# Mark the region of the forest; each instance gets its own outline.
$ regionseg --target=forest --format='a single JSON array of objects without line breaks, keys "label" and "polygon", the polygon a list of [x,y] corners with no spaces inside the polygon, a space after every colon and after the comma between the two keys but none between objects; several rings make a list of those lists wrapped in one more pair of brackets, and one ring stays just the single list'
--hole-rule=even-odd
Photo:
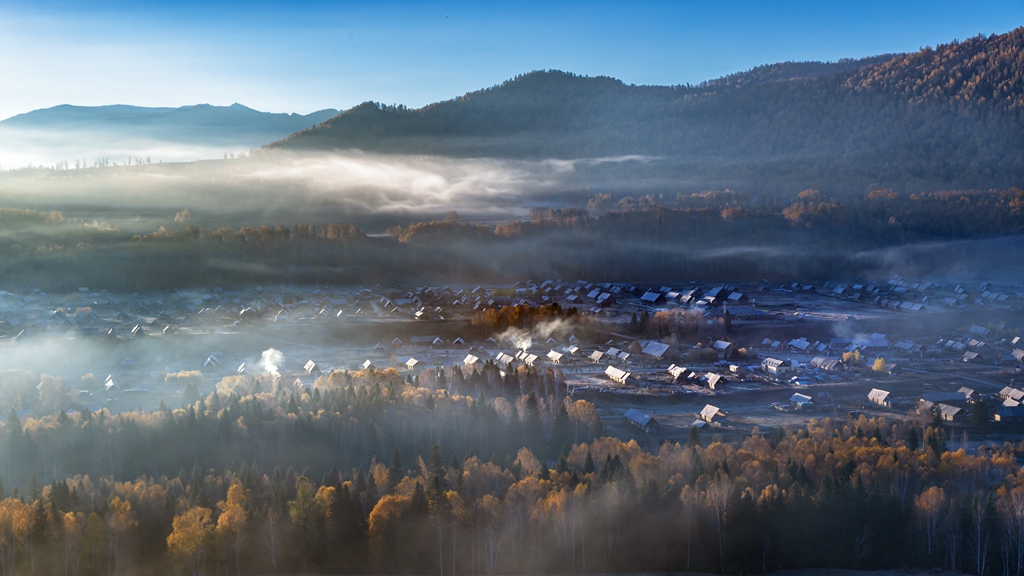
[{"label": "forest", "polygon": [[433,282],[505,282],[552,277],[639,282],[675,278],[703,281],[838,279],[889,273],[895,250],[924,247],[904,260],[921,273],[940,273],[952,265],[1021,265],[1015,253],[984,242],[1013,242],[1024,230],[1024,191],[1013,189],[903,193],[881,189],[850,199],[807,189],[789,200],[728,190],[621,197],[593,193],[586,208],[534,208],[527,217],[494,225],[463,222],[454,211],[444,219],[388,227],[386,235],[370,235],[349,224],[302,224],[209,229],[182,220],[146,234],[131,234],[110,226],[68,222],[60,212],[0,209],[1,280],[8,289],[34,287],[49,290],[73,290],[80,286],[128,291],[157,290],[195,286],[242,286],[276,282],[292,284],[351,284]]},{"label": "forest", "polygon": [[[67,412],[54,386],[10,386],[19,393],[1,400],[12,411],[2,426],[3,485],[0,489],[0,574],[223,574],[262,573],[498,574],[696,571],[733,574],[763,573],[784,568],[939,569],[982,575],[1018,575],[1024,567],[1024,478],[1016,462],[1024,453],[1024,445],[1006,445],[966,454],[939,420],[925,413],[890,422],[883,419],[812,420],[804,427],[758,431],[736,443],[697,429],[660,445],[605,437],[593,404],[568,398],[557,372],[522,370],[503,376],[491,363],[477,370],[428,370],[404,380],[394,370],[333,373],[320,378],[312,391],[289,388],[269,376],[225,378],[206,396],[189,389],[182,407],[149,413]],[[45,403],[51,414],[20,419],[14,409],[24,403]]]},{"label": "forest", "polygon": [[462,157],[531,158],[609,158],[638,154],[660,159],[670,179],[776,195],[796,186],[856,195],[877,187],[906,191],[1019,186],[1024,169],[1023,111],[1024,107],[1024,27],[1005,34],[972,38],[911,53],[829,63],[784,63],[766,66],[695,86],[632,86],[608,77],[589,78],[556,71],[530,72],[493,87],[418,109],[367,102],[322,124],[271,144],[266,148],[301,151],[355,149],[393,154],[425,154]]}]

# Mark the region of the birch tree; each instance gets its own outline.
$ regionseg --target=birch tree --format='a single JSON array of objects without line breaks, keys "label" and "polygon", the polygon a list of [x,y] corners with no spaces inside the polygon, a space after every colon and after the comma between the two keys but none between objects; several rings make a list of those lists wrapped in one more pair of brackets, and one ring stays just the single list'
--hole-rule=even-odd
[{"label": "birch tree", "polygon": [[210,509],[201,507],[194,507],[174,517],[172,524],[172,532],[167,539],[168,548],[171,553],[184,560],[192,576],[202,576],[204,572],[207,545],[214,529],[211,518],[212,514]]}]

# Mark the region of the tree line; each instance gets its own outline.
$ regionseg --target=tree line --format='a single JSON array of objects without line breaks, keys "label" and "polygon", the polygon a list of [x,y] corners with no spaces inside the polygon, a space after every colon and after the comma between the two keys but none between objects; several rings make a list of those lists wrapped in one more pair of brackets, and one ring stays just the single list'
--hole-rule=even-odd
[{"label": "tree line", "polygon": [[[113,228],[67,223],[56,212],[8,211],[0,215],[10,225],[0,232],[0,277],[8,287],[29,286],[68,291],[82,285],[128,291],[216,285],[239,286],[280,282],[317,284],[469,282],[507,282],[531,278],[585,278],[593,280],[637,282],[681,278],[705,281],[833,279],[861,276],[889,263],[864,257],[873,250],[926,242],[996,238],[1024,233],[1024,193],[1018,188],[994,190],[961,190],[908,193],[880,189],[853,199],[808,189],[792,198],[753,196],[730,190],[614,198],[607,194],[593,195],[587,209],[534,208],[529,218],[490,226],[461,222],[455,214],[442,220],[391,227],[389,236],[370,236],[349,224],[271,226],[207,229],[183,221],[177,228],[130,236]],[[917,263],[935,268],[951,264],[950,249],[930,260],[915,256]]]},{"label": "tree line", "polygon": [[[160,459],[180,441],[196,462],[173,473],[77,474],[0,490],[0,572],[4,574],[230,574],[279,572],[488,574],[695,571],[739,574],[791,568],[941,569],[978,574],[1019,575],[1024,567],[1024,477],[1016,463],[1024,447],[1012,444],[970,452],[950,449],[940,422],[918,417],[889,423],[885,419],[812,420],[804,427],[752,433],[739,443],[703,438],[695,427],[685,438],[645,450],[636,442],[603,437],[587,438],[548,452],[543,444],[489,457],[441,436],[423,451],[373,446],[368,467],[285,465],[287,453],[307,447],[312,437],[288,432],[326,411],[309,396],[279,405],[258,394],[237,400],[266,410],[264,420],[233,415],[212,396],[185,409],[121,416],[81,413],[3,424],[8,445],[53,429],[103,442],[134,419],[137,435],[173,424],[195,431],[195,437],[172,437],[131,458]],[[245,436],[253,429],[275,430],[286,450],[239,461],[215,449],[225,438],[211,436],[219,426]],[[318,447],[297,460],[322,464],[342,453]],[[445,395],[409,391],[434,401],[437,410]],[[520,429],[515,439],[530,443],[529,432]],[[531,408],[527,407],[521,424],[528,427]]]},{"label": "tree line", "polygon": [[[393,368],[330,372],[318,378],[312,388],[270,375],[225,377],[211,390],[203,391],[203,376],[197,372],[172,375],[165,387],[182,391],[181,407],[168,407],[164,401],[156,412],[93,412],[77,402],[77,387],[99,386],[90,375],[79,383],[65,383],[61,379],[15,371],[0,372],[0,406],[7,415],[5,442],[0,442],[0,480],[9,487],[27,487],[33,477],[43,483],[80,474],[126,478],[169,475],[191,468],[197,458],[210,465],[245,460],[323,472],[332,465],[366,470],[374,460],[390,455],[396,448],[402,455],[424,454],[437,442],[462,455],[471,451],[501,460],[525,445],[546,458],[556,457],[562,446],[588,440],[601,432],[601,423],[592,404],[583,400],[565,400],[565,378],[558,369],[500,368],[492,362],[484,362],[473,368],[431,366],[404,377]],[[201,455],[194,454],[197,445],[206,445]]]}]

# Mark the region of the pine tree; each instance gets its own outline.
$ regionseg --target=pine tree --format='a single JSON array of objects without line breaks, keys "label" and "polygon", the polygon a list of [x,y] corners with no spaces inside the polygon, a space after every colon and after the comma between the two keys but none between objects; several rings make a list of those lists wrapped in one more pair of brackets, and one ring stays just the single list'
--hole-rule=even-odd
[{"label": "pine tree", "polygon": [[688,440],[687,445],[690,447],[697,447],[702,445],[702,438],[699,430],[697,426],[691,426]]},{"label": "pine tree", "polygon": [[432,446],[431,452],[427,466],[428,470],[432,477],[437,478],[443,481],[445,473],[443,458],[443,454],[439,445],[436,444]]},{"label": "pine tree", "polygon": [[429,503],[423,485],[418,480],[415,485],[413,496],[410,502],[409,511],[417,514],[426,514],[429,510]]},{"label": "pine tree", "polygon": [[588,449],[584,464],[583,471],[584,474],[588,474],[595,473],[596,469],[592,455],[591,451]]},{"label": "pine tree", "polygon": [[988,423],[989,419],[989,411],[985,402],[980,399],[971,404],[970,415],[971,423],[977,426],[982,426]]},{"label": "pine tree", "polygon": [[910,430],[907,441],[907,445],[908,449],[912,451],[916,451],[920,446],[920,442],[919,437],[916,426],[912,426]]},{"label": "pine tree", "polygon": [[189,382],[184,389],[182,397],[182,402],[184,406],[190,406],[199,401],[200,395],[195,383]]},{"label": "pine tree", "polygon": [[550,480],[550,471],[545,461],[541,466],[541,467],[538,473],[538,478],[542,480]]},{"label": "pine tree", "polygon": [[556,465],[556,471],[560,473],[565,473],[569,471],[567,460],[563,454],[559,459]]},{"label": "pine tree", "polygon": [[389,478],[392,485],[396,485],[400,478],[404,475],[400,452],[397,446],[395,447],[392,453],[388,467],[389,473]]}]

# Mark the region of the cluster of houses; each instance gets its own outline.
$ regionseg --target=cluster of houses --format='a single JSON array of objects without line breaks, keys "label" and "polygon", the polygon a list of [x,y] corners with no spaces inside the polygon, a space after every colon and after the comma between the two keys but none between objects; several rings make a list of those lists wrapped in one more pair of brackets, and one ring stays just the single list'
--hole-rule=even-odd
[{"label": "cluster of houses", "polygon": [[854,301],[869,302],[882,307],[903,312],[918,313],[931,308],[944,307],[953,308],[1003,306],[1008,307],[1020,307],[1024,301],[1024,286],[1017,284],[998,287],[989,282],[974,286],[936,282],[914,282],[895,275],[883,285],[860,283],[831,285],[826,282],[819,286],[805,284],[791,283],[781,290],[796,292],[815,292]]},{"label": "cluster of houses", "polygon": [[160,333],[172,326],[191,324],[193,318],[203,311],[205,301],[196,297],[167,294],[146,297],[113,294],[106,291],[92,291],[85,287],[67,295],[52,295],[39,291],[22,295],[0,292],[0,336],[15,339],[30,337],[34,334],[64,334],[82,336],[90,335],[125,338],[136,337],[149,333]]},{"label": "cluster of houses", "polygon": [[[927,410],[934,410],[944,421],[955,422],[963,421],[969,416],[971,407],[986,401],[976,390],[964,385],[955,391],[922,392],[917,404]],[[998,403],[991,415],[995,422],[1024,421],[1024,391],[1007,385],[992,397]],[[869,403],[885,408],[894,408],[894,398],[890,391],[874,388],[866,395]]]},{"label": "cluster of houses", "polygon": [[[886,285],[846,284],[756,283],[745,288],[729,285],[642,288],[626,283],[596,283],[547,279],[541,282],[525,281],[502,287],[421,286],[409,288],[401,286],[352,289],[294,286],[256,287],[241,289],[199,288],[156,294],[119,294],[82,287],[68,294],[47,294],[37,289],[23,295],[0,291],[0,337],[20,337],[39,331],[72,331],[76,333],[131,337],[200,324],[238,324],[263,318],[276,323],[315,322],[346,316],[405,317],[420,320],[440,320],[471,315],[479,310],[517,304],[543,305],[556,303],[601,316],[629,310],[686,307],[704,310],[708,315],[719,315],[726,311],[736,317],[757,316],[756,295],[767,292],[811,292],[856,300],[869,299],[877,304],[911,312],[920,311],[929,306],[1021,306],[1024,302],[1024,285],[1010,285],[999,288],[987,282],[975,287],[926,282],[914,284],[895,275]],[[979,356],[966,358],[969,362],[986,355],[965,339],[947,346],[962,355],[972,351]],[[775,348],[801,344],[770,341],[763,345]],[[807,353],[822,343],[808,343]]]},{"label": "cluster of houses", "polygon": [[694,285],[685,289],[678,289],[668,286],[664,286],[657,290],[649,290],[642,295],[640,299],[641,306],[654,307],[672,304],[704,309],[717,308],[725,306],[746,306],[752,301],[747,295],[735,289],[735,287],[722,285],[711,287],[706,290]]},{"label": "cluster of houses", "polygon": [[[655,433],[661,430],[661,424],[654,418],[655,414],[649,414],[636,408],[630,408],[623,415],[627,423],[646,433]],[[690,425],[699,429],[709,426],[720,427],[726,422],[727,416],[725,412],[719,408],[710,404],[706,404],[703,409],[695,414],[695,420]]]},{"label": "cluster of houses", "polygon": [[984,282],[974,288],[964,285],[933,282],[917,282],[907,281],[897,275],[891,278],[888,283],[888,294],[875,302],[881,305],[901,310],[914,312],[922,310],[926,306],[939,306],[957,308],[995,306],[1019,306],[1024,299],[1024,287],[1017,285],[998,287],[989,282]]},{"label": "cluster of houses", "polygon": [[993,416],[996,421],[1019,421],[1024,420],[1024,391],[1010,386],[1002,388],[996,395],[1002,401]]},{"label": "cluster of houses", "polygon": [[[818,341],[811,342],[804,338],[792,339],[786,342],[765,338],[762,342],[760,369],[766,374],[776,377],[781,377],[799,368],[806,368],[830,372],[842,369],[842,354],[858,351],[867,361],[880,356],[912,359],[925,357],[975,363],[981,362],[1004,366],[1019,366],[1024,363],[1024,344],[1018,336],[1010,340],[988,342],[989,329],[981,326],[972,326],[962,332],[938,340],[935,345],[925,345],[909,340],[898,340],[893,344],[885,334],[878,333],[850,338],[836,338],[827,343]],[[885,366],[885,371],[891,375],[902,372],[900,365],[890,360]]]},{"label": "cluster of houses", "polygon": [[[201,288],[146,294],[122,294],[82,287],[67,294],[48,294],[37,289],[21,294],[0,291],[0,338],[17,339],[50,333],[127,339],[253,323],[312,324],[335,322],[348,318],[400,318],[426,322],[468,318],[480,310],[521,304],[540,305],[555,303],[599,316],[626,316],[633,311],[685,307],[703,311],[705,315],[750,318],[765,316],[756,304],[771,300],[770,293],[802,292],[868,302],[912,312],[935,306],[1022,306],[1024,286],[986,284],[974,286],[908,282],[896,276],[886,284],[758,283],[747,285],[700,285],[640,287],[631,284],[552,280],[519,282],[505,286],[377,286],[362,288],[299,286],[248,287],[243,289]],[[391,343],[378,343],[361,367],[389,365],[409,371],[442,362],[459,361],[469,367],[492,360],[504,370],[516,366],[596,367],[610,381],[627,384],[640,383],[645,368],[667,369],[670,382],[720,390],[734,375],[737,343],[717,339],[708,345],[720,361],[710,371],[679,366],[679,352],[664,340],[638,341],[639,348],[621,349],[624,338],[584,351],[576,337],[557,341],[553,338],[524,349],[517,342],[488,340],[480,345],[471,345],[463,339],[433,335],[396,338]],[[863,356],[938,357],[970,363],[1024,364],[1024,345],[1018,337],[1009,342],[982,326],[974,326],[925,345],[911,340],[892,341],[883,333],[824,341],[806,337],[764,338],[756,352],[760,359],[748,368],[776,379],[795,372],[823,374],[841,369],[844,352],[861,351]],[[135,366],[123,366],[102,385],[108,396],[122,393],[120,382],[130,382]],[[201,365],[210,373],[247,374],[248,366],[224,367],[221,356],[212,352]],[[296,378],[307,389],[333,358],[321,366],[310,360]],[[1021,398],[1007,397],[1019,405],[1001,405],[997,419],[1019,419]],[[790,403],[798,407],[813,405],[798,398]],[[897,373],[900,367],[888,361],[886,370]],[[956,407],[956,402],[934,401]]]},{"label": "cluster of houses", "polygon": [[934,348],[929,350],[933,355],[944,354],[958,359],[964,362],[983,362],[1004,365],[1019,365],[1024,363],[1024,350],[1019,336],[1009,341],[990,341],[990,329],[979,326],[971,326],[964,334],[960,334],[938,340]]},{"label": "cluster of houses", "polygon": [[352,289],[297,286],[254,287],[242,289],[199,288],[160,293],[126,295],[83,287],[69,294],[49,294],[36,290],[26,294],[14,294],[0,291],[0,337],[24,337],[36,332],[72,332],[77,335],[99,335],[128,337],[162,333],[184,327],[237,325],[262,319],[275,323],[322,322],[347,316],[384,318],[397,316],[420,320],[442,320],[454,316],[470,316],[478,310],[518,304],[539,305],[557,303],[601,314],[620,297],[631,296],[641,291],[630,285],[592,284],[580,281],[573,283],[548,280],[539,284],[524,282],[505,288],[464,288],[452,286],[437,287],[423,286],[407,289],[401,286]]}]

